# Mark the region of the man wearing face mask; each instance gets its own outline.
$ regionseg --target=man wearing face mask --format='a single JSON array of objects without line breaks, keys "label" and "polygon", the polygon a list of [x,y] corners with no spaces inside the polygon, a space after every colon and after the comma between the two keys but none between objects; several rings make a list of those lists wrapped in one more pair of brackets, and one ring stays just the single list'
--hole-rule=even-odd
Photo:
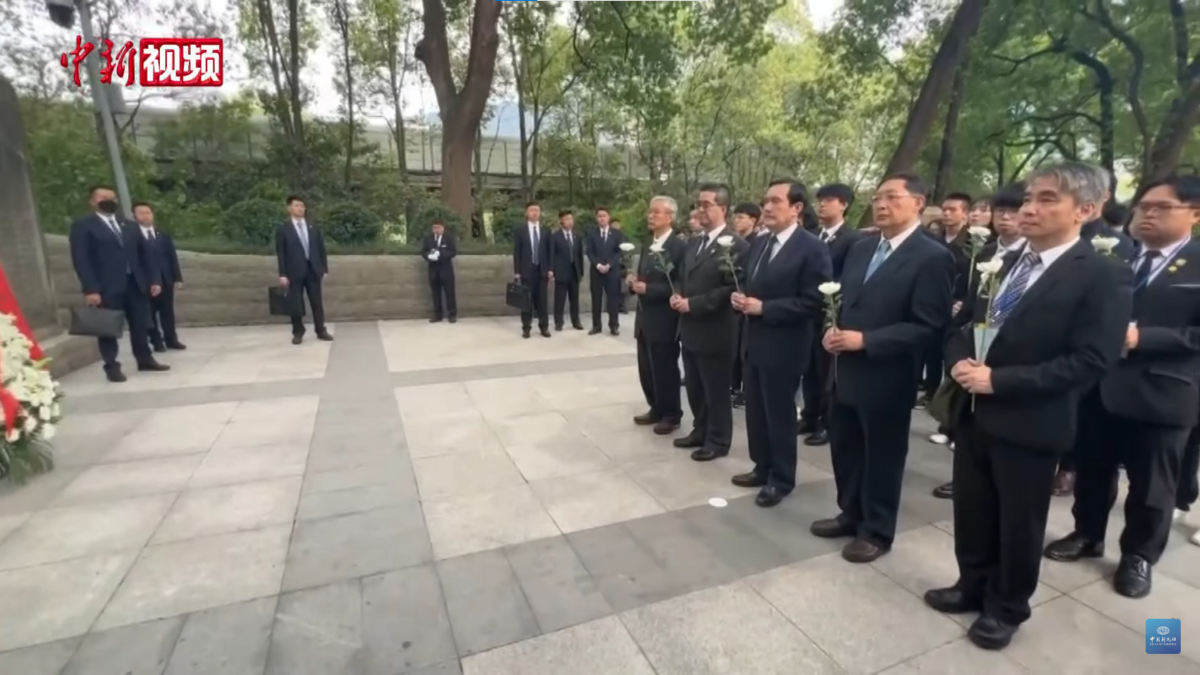
[{"label": "man wearing face mask", "polygon": [[[131,348],[139,371],[167,371],[170,367],[154,361],[149,343],[149,298],[158,296],[163,289],[157,281],[160,277],[154,258],[148,254],[144,239],[137,225],[131,224],[118,215],[118,204],[113,190],[106,186],[96,186],[89,191],[89,200],[93,213],[79,218],[71,227],[69,241],[73,266],[87,304],[125,312]],[[98,338],[99,348],[108,381],[117,383],[127,381],[117,357],[119,350],[117,339]]]}]

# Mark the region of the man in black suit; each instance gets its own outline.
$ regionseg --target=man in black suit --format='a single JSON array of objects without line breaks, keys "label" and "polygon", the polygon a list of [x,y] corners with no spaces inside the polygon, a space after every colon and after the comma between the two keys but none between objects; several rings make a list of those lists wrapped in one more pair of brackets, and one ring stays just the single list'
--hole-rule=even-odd
[{"label": "man in black suit", "polygon": [[522,334],[527,340],[531,334],[533,314],[537,312],[540,335],[547,338],[551,337],[549,326],[546,298],[547,281],[550,271],[550,251],[549,232],[540,222],[541,208],[536,202],[530,202],[526,208],[526,222],[515,226],[512,235],[514,247],[514,279],[530,290],[530,309],[521,313]]},{"label": "man in black suit", "polygon": [[[945,245],[953,256],[955,265],[952,297],[953,301],[952,312],[954,307],[960,307],[966,294],[971,272],[971,247],[975,244],[969,232],[968,217],[972,198],[964,193],[952,193],[945,197],[941,206],[940,229],[936,236],[937,240]],[[931,343],[923,365],[922,394],[915,405],[916,409],[925,409],[940,385],[943,377],[942,343],[939,339]]]},{"label": "man in black suit", "polygon": [[687,247],[683,239],[672,232],[672,225],[678,208],[675,199],[660,196],[651,199],[647,219],[652,241],[643,246],[639,257],[637,273],[628,277],[627,283],[639,300],[635,320],[635,336],[637,348],[639,379],[649,407],[649,411],[634,418],[634,423],[643,426],[653,425],[653,432],[659,435],[671,434],[680,427],[682,417],[678,361],[680,352],[678,332],[679,315],[670,306],[673,289],[679,288],[683,260]]},{"label": "man in black suit", "polygon": [[158,274],[154,282],[162,288],[157,296],[149,298],[149,337],[155,352],[164,352],[168,349],[185,350],[186,346],[179,341],[177,333],[174,306],[175,291],[182,289],[183,280],[178,255],[171,235],[159,230],[156,225],[152,206],[146,202],[136,202],[132,209],[148,256],[153,259]]},{"label": "man in black suit", "polygon": [[606,309],[609,316],[609,328],[612,335],[619,335],[619,308],[622,278],[621,273],[622,260],[620,246],[625,240],[621,232],[611,227],[609,211],[603,207],[598,207],[595,211],[598,229],[588,233],[585,243],[585,252],[591,265],[590,278],[592,313],[592,328],[588,335],[596,335],[602,332],[601,321],[602,305]]},{"label": "man in black suit", "polygon": [[[455,275],[453,261],[457,254],[456,242],[454,236],[446,232],[444,223],[439,219],[435,219],[431,225],[431,232],[424,237],[421,250],[421,257],[427,261],[429,280],[433,301],[433,315],[430,320],[431,323],[441,322],[445,314],[451,323],[456,323],[457,311]],[[446,301],[443,307],[443,293]]]},{"label": "man in black suit", "polygon": [[[302,198],[294,195],[287,198],[288,219],[278,225],[275,234],[275,243],[280,287],[297,296],[293,300],[301,310],[303,306],[303,296],[307,294],[312,313],[314,329],[319,340],[332,342],[333,338],[326,329],[322,290],[323,279],[328,275],[328,262],[322,234],[318,228],[306,220],[306,205]],[[297,312],[292,317],[293,345],[301,344],[306,330],[302,316]]]},{"label": "man in black suit", "polygon": [[[1091,166],[1073,162],[1037,169],[1029,179],[1020,225],[1029,245],[1018,254],[1010,254],[995,278],[984,283],[993,296],[990,302],[973,292],[945,341],[950,375],[961,388],[951,418],[956,424],[956,449],[953,460],[955,549],[960,575],[955,585],[926,592],[926,603],[945,613],[982,612],[967,633],[972,642],[985,649],[1003,649],[1030,614],[1029,599],[1036,590],[1052,484],[1059,455],[1073,447],[1081,395],[1117,363],[1130,318],[1129,270],[1104,258],[1079,236],[1081,226],[1097,211],[1105,186]],[[997,331],[980,351],[975,326],[985,321]]]},{"label": "man in black suit", "polygon": [[[733,229],[737,235],[747,241],[748,245],[752,245],[757,234],[756,229],[762,216],[762,210],[759,205],[747,202],[739,204],[734,208],[733,217]],[[738,324],[731,384],[731,400],[734,408],[742,408],[745,404],[745,400],[743,388],[743,378],[744,364],[742,358],[742,340],[744,332],[745,315],[739,313],[737,317]]]},{"label": "man in black suit", "polygon": [[564,326],[564,309],[569,299],[570,315],[572,327],[577,330],[583,330],[579,309],[579,290],[584,270],[583,251],[583,242],[575,235],[573,213],[569,210],[559,211],[559,229],[551,235],[549,256],[550,264],[550,277],[554,282],[554,322],[556,331],[561,331]]},{"label": "man in black suit", "polygon": [[1103,555],[1108,516],[1117,496],[1118,466],[1123,465],[1130,483],[1125,505],[1126,526],[1120,538],[1121,560],[1112,582],[1117,593],[1133,598],[1145,597],[1151,591],[1151,569],[1165,549],[1171,527],[1180,467],[1187,438],[1200,410],[1200,264],[1200,243],[1191,239],[1193,228],[1200,224],[1200,177],[1173,177],[1149,188],[1135,208],[1138,214],[1131,231],[1142,246],[1133,264],[1133,316],[1125,340],[1125,354],[1098,387],[1102,405],[1098,446],[1080,455],[1075,490],[1075,531],[1045,548],[1047,558],[1065,562]]},{"label": "man in black suit", "polygon": [[[691,456],[694,461],[710,461],[728,455],[732,438],[732,408],[729,393],[731,371],[736,340],[737,318],[729,299],[735,289],[735,275],[741,275],[747,243],[726,227],[729,198],[728,188],[722,184],[707,184],[700,187],[697,199],[697,217],[703,233],[688,243],[680,281],[669,305],[680,314],[680,334],[688,400],[694,419],[694,427],[688,436],[674,440],[675,447],[694,450]],[[725,261],[726,255],[731,255],[735,266],[732,270]]]},{"label": "man in black suit", "polygon": [[[812,354],[802,380],[803,407],[797,429],[797,435],[806,435],[804,443],[808,446],[820,446],[828,443],[828,427],[831,357],[821,344],[823,334],[824,312],[817,317],[815,329],[817,337],[812,344]],[[832,279],[840,283],[845,260],[851,248],[861,236],[857,230],[845,224],[845,213],[853,202],[854,192],[850,186],[842,184],[830,184],[821,187],[817,192],[818,207],[817,213],[821,228],[817,236],[827,247],[831,259]]]},{"label": "man in black suit", "polygon": [[824,333],[823,347],[834,354],[834,386],[830,416],[831,453],[838,493],[839,516],[812,523],[811,533],[826,538],[855,537],[841,552],[846,560],[857,563],[872,562],[889,551],[894,538],[919,368],[931,340],[939,339],[950,319],[953,258],[943,245],[921,233],[920,216],[929,189],[916,175],[902,174],[886,178],[877,188],[872,207],[879,234],[861,239],[847,255],[842,274],[840,321]]},{"label": "man in black suit", "polygon": [[[158,296],[162,291],[157,266],[137,226],[127,222],[117,215],[119,206],[113,190],[106,186],[96,186],[89,191],[89,200],[93,213],[75,220],[70,231],[69,242],[73,266],[87,305],[124,311],[131,347],[139,371],[167,371],[170,367],[154,361],[149,342],[149,298]],[[119,348],[115,338],[99,338],[98,343],[107,379],[111,382],[125,382],[126,378],[117,359]]]},{"label": "man in black suit", "polygon": [[770,235],[755,242],[746,260],[749,266],[744,293],[735,292],[730,299],[735,310],[744,315],[742,348],[745,365],[746,397],[746,423],[750,457],[756,463],[752,472],[732,477],[736,486],[762,488],[755,501],[761,507],[773,507],[794,489],[796,480],[797,450],[795,394],[812,353],[812,343],[818,339],[823,296],[818,287],[832,278],[829,249],[798,222],[809,201],[804,185],[792,180],[775,180],[767,190],[763,218]]}]

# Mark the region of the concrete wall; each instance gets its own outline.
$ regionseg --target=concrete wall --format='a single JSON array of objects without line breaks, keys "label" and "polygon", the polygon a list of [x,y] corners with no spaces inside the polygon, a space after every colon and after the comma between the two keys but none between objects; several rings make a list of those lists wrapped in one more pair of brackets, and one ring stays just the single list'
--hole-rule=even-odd
[{"label": "concrete wall", "polygon": [[[274,257],[245,255],[215,255],[182,251],[179,256],[186,285],[175,302],[180,325],[207,326],[281,323],[285,320],[268,315],[267,288],[278,283]],[[418,256],[330,256],[330,274],[324,287],[327,316],[330,321],[427,318],[433,308],[427,280],[427,264]],[[511,280],[512,257],[464,255],[455,260],[459,313],[461,317],[511,314],[505,305],[505,284]],[[46,235],[47,255],[60,309],[82,304],[82,296],[72,268],[65,236]],[[587,278],[581,291],[581,306],[585,315],[591,309]]]}]

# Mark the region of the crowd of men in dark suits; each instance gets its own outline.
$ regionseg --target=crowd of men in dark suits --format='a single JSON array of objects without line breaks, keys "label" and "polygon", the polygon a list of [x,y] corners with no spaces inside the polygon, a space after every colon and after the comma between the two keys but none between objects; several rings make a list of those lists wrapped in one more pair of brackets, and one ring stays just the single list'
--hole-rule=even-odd
[{"label": "crowd of men in dark suits", "polygon": [[[983,202],[955,193],[946,198],[935,228],[922,222],[930,187],[914,174],[888,176],[872,196],[873,229],[859,232],[843,222],[854,192],[844,185],[823,186],[811,202],[805,186],[794,179],[772,182],[761,204],[731,207],[728,189],[719,183],[699,187],[686,236],[671,229],[680,208],[669,196],[650,200],[649,236],[623,281],[639,299],[635,327],[639,376],[649,409],[632,420],[660,435],[672,435],[683,424],[678,357],[693,424],[674,444],[702,463],[730,453],[733,406],[744,404],[752,472],[731,477],[738,486],[758,489],[756,504],[772,508],[795,489],[798,434],[810,445],[829,444],[837,489],[837,515],[810,524],[815,536],[847,539],[841,555],[851,563],[869,563],[888,553],[894,541],[914,408],[928,408],[954,452],[952,480],[938,491],[953,501],[959,581],[925,595],[928,605],[946,613],[979,612],[968,637],[981,648],[1002,649],[1028,617],[1043,557],[1066,562],[1103,555],[1108,514],[1117,497],[1118,467],[1123,467],[1130,484],[1114,590],[1128,597],[1145,597],[1151,590],[1151,568],[1163,553],[1174,518],[1196,501],[1200,405],[1200,245],[1190,238],[1200,221],[1200,178],[1173,178],[1148,187],[1132,211],[1131,238],[1097,222],[1111,193],[1111,176],[1098,167],[1072,162],[1045,167]],[[553,275],[581,279],[584,252],[576,251],[566,222],[560,231],[517,233],[518,273],[525,280],[538,264],[528,253],[541,237],[555,236]],[[1050,502],[1061,464],[1074,452],[1075,532],[1057,542],[1044,542]],[[600,276],[618,265],[603,248],[590,262]],[[804,392],[804,411],[797,416],[796,390]]]}]

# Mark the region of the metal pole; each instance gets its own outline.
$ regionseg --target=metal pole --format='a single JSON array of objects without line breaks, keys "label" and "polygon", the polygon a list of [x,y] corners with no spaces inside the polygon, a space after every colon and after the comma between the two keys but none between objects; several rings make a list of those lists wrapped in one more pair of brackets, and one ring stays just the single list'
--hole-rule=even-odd
[{"label": "metal pole", "polygon": [[[131,198],[119,144],[110,106],[101,82],[99,63],[97,58],[88,58],[86,62],[94,107],[100,116],[120,204],[126,218],[132,219]],[[83,39],[88,43],[96,44],[87,0],[76,0]]]}]

